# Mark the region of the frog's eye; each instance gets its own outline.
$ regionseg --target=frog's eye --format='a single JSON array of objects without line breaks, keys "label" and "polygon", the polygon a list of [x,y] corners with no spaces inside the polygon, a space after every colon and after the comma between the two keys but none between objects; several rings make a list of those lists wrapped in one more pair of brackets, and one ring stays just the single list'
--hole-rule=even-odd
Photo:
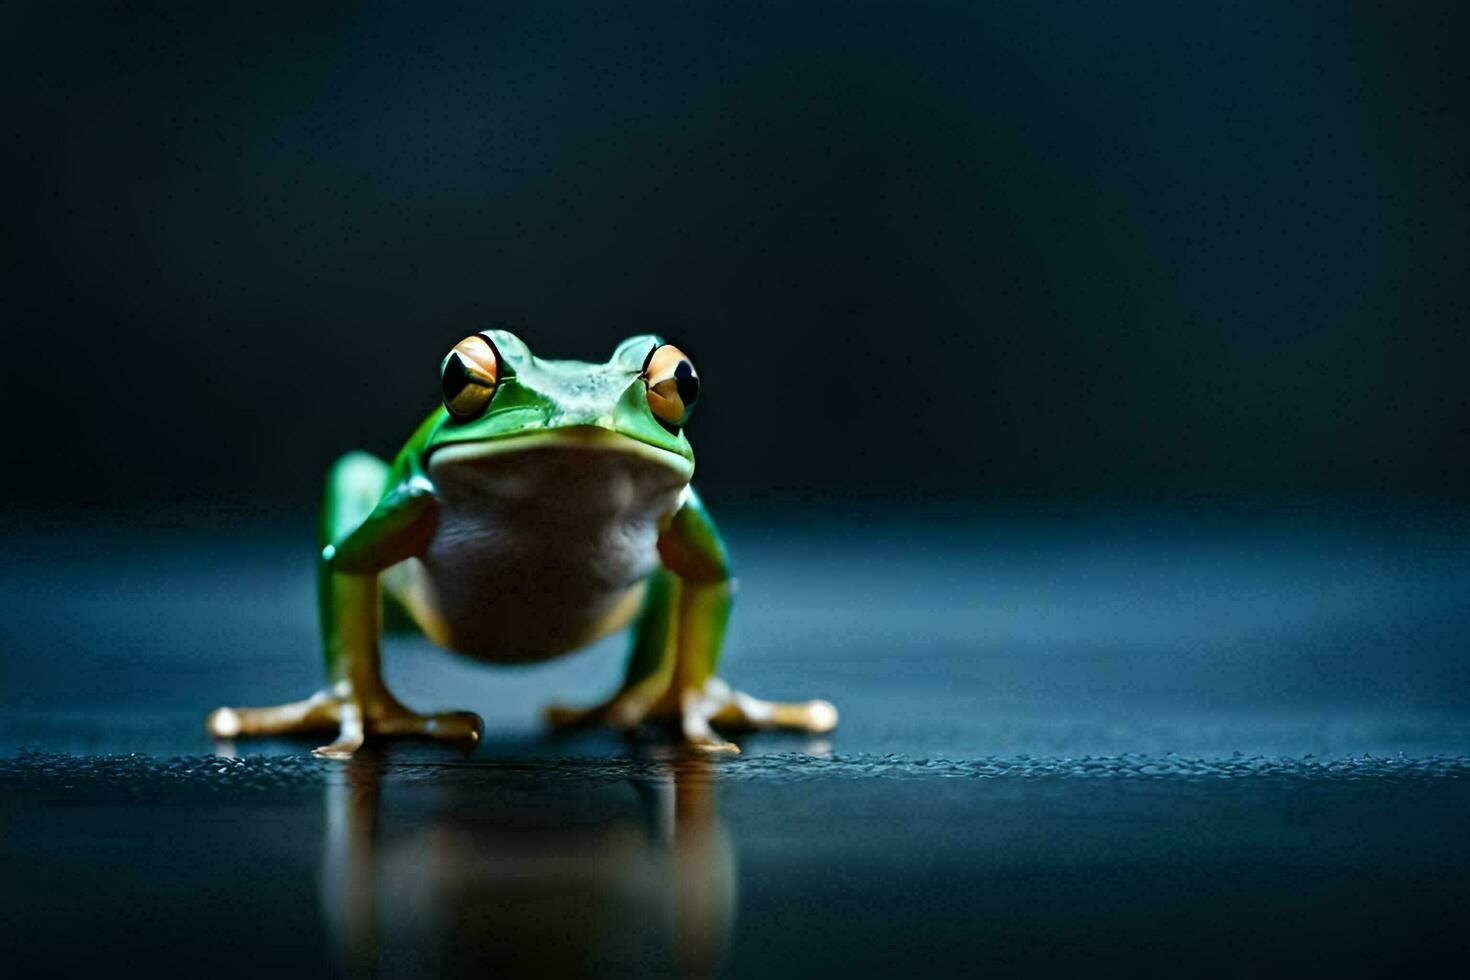
[{"label": "frog's eye", "polygon": [[651,350],[644,364],[642,375],[646,383],[648,403],[655,417],[670,431],[676,431],[687,423],[699,394],[700,386],[698,375],[688,357],[675,346],[664,344]]},{"label": "frog's eye", "polygon": [[477,334],[463,339],[446,357],[441,367],[441,383],[444,403],[450,414],[459,419],[475,418],[484,411],[494,393],[500,372],[498,355],[494,347],[484,336]]}]

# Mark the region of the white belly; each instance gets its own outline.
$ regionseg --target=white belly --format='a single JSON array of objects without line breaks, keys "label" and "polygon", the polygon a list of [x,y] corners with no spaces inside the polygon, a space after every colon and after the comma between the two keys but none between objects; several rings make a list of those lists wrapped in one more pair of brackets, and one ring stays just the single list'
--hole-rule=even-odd
[{"label": "white belly", "polygon": [[688,478],[660,462],[599,444],[598,448],[578,445],[547,445],[477,458],[441,451],[431,458],[430,473],[441,506],[436,533],[421,558],[426,604],[432,608],[442,643],[461,652],[490,660],[512,662],[541,659],[574,649],[627,624],[637,611],[644,581],[658,566],[657,537],[678,505]]}]

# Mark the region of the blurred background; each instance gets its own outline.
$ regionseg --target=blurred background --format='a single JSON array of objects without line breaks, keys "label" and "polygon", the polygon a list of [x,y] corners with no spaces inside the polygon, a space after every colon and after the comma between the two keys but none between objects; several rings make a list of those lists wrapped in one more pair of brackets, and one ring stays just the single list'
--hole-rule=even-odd
[{"label": "blurred background", "polygon": [[1250,496],[1357,495],[1463,499],[1470,466],[1470,247],[1470,129],[1464,126],[1468,11],[1460,4],[873,4],[160,6],[8,4],[0,14],[4,84],[0,187],[10,248],[3,276],[4,440],[11,458],[10,505],[314,507],[326,462],[352,445],[392,453],[435,401],[438,360],[465,332],[503,322],[545,356],[603,360],[624,335],[657,329],[694,354],[707,388],[692,430],[706,496],[726,506],[769,501],[831,503]]},{"label": "blurred background", "polygon": [[[1359,3],[126,4],[0,4],[0,371],[6,483],[0,502],[0,949],[24,974],[188,962],[215,975],[506,973],[778,976],[1123,970],[1169,974],[1236,970],[1404,976],[1468,954],[1470,891],[1470,385],[1470,5]],[[327,464],[353,446],[392,455],[437,400],[440,358],[469,331],[508,325],[542,356],[602,361],[625,335],[658,330],[694,356],[705,390],[690,429],[702,491],[730,540],[742,586],[720,673],[760,697],[833,699],[843,722],[829,737],[757,736],[717,766],[611,736],[547,740],[537,714],[548,701],[591,703],[619,681],[623,639],[536,668],[491,670],[408,636],[387,639],[387,680],[412,707],[476,709],[488,732],[474,757],[400,743],[332,766],[306,754],[313,742],[214,743],[201,726],[213,706],[299,699],[321,684],[311,530]]]}]

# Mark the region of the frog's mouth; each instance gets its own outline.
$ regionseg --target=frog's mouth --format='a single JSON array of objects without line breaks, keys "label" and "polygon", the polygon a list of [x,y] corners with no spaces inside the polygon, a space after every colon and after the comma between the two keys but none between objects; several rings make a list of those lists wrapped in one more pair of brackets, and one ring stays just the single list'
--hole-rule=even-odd
[{"label": "frog's mouth", "polygon": [[428,461],[434,466],[483,461],[488,458],[550,448],[571,449],[584,451],[625,453],[663,466],[686,481],[692,477],[694,466],[692,461],[680,455],[620,433],[596,426],[587,425],[554,429],[489,439],[444,444],[431,450]]}]

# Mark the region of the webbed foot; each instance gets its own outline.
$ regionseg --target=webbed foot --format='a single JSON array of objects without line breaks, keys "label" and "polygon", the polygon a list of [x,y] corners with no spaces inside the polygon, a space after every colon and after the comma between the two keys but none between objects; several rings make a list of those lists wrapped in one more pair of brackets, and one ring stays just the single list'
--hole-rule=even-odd
[{"label": "webbed foot", "polygon": [[325,689],[304,700],[268,707],[221,707],[212,712],[206,720],[206,729],[217,739],[264,736],[317,734],[335,730],[338,736],[332,743],[315,749],[314,754],[331,758],[348,758],[369,739],[399,737],[425,737],[471,749],[479,742],[483,729],[481,719],[473,713],[461,711],[423,715],[410,710],[387,694],[371,699],[362,699],[331,689]]}]

